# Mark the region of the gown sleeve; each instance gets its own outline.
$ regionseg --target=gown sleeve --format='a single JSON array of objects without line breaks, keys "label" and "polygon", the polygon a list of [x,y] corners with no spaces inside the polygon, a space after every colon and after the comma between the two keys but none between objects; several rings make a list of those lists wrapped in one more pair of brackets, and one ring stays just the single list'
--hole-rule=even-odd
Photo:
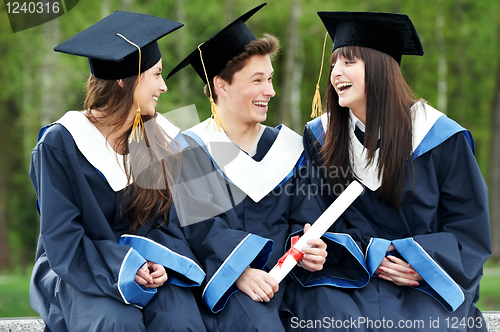
[{"label": "gown sleeve", "polygon": [[[46,131],[44,137],[34,149],[31,159],[30,176],[37,195],[40,212],[40,232],[39,247],[37,251],[37,264],[44,260],[48,261],[50,268],[63,280],[80,291],[91,295],[112,297],[125,303],[145,306],[155,293],[136,284],[134,280],[137,270],[147,261],[129,246],[119,245],[99,205],[96,197],[88,185],[88,181],[103,180],[89,164],[84,165],[77,159],[76,152],[69,154],[70,145],[74,145],[70,135],[59,125],[54,125]],[[87,178],[88,172],[93,172],[98,176]]]},{"label": "gown sleeve", "polygon": [[223,309],[230,296],[238,290],[234,283],[248,266],[259,269],[264,268],[272,252],[273,244],[271,240],[247,232],[243,230],[236,214],[232,208],[234,200],[234,195],[241,195],[234,186],[227,184],[214,168],[207,153],[190,138],[186,137],[191,147],[183,152],[183,163],[181,178],[175,189],[176,198],[175,202],[178,215],[185,235],[194,253],[204,267],[206,274],[202,297],[204,302],[212,312],[216,313]]},{"label": "gown sleeve", "polygon": [[465,296],[476,293],[482,274],[482,266],[491,254],[491,239],[489,221],[487,188],[471,149],[463,133],[457,133],[432,151],[432,165],[435,176],[436,187],[439,192],[439,204],[437,208],[435,228],[427,233],[390,241],[385,239],[374,238],[370,240],[367,251],[367,262],[372,273],[378,266],[391,242],[399,254],[420,274],[424,281],[416,288],[431,295],[449,311],[454,311],[464,302]]}]

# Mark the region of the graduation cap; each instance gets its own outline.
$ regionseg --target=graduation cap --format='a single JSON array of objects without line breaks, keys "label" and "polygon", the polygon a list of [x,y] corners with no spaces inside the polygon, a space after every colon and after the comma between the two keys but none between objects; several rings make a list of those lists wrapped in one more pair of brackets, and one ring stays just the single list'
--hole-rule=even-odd
[{"label": "graduation cap", "polygon": [[[333,47],[332,52],[336,49],[345,46],[357,46],[371,48],[387,54],[396,60],[400,65],[402,55],[424,55],[423,48],[415,28],[409,16],[404,14],[371,12],[350,12],[342,11],[334,12],[320,11],[318,14],[326,28],[328,33],[333,41]],[[321,76],[321,70],[320,75],[313,100],[311,117],[315,117],[322,114],[321,100],[319,92],[319,83]],[[326,35],[323,48],[322,65],[323,63],[326,40]]]},{"label": "graduation cap", "polygon": [[111,80],[127,78],[139,74],[139,57],[140,59],[140,72],[143,72],[155,65],[162,57],[157,43],[158,39],[183,26],[184,24],[167,19],[149,15],[122,11],[116,11],[93,25],[67,40],[54,48],[55,51],[70,54],[87,57],[92,75],[98,78]]},{"label": "graduation cap", "polygon": [[257,39],[246,25],[245,22],[265,5],[265,2],[249,11],[231,23],[208,40],[202,44],[190,54],[169,73],[166,78],[169,78],[189,64],[193,67],[205,84],[210,80],[217,76],[231,59],[244,52],[246,45],[252,41]]},{"label": "graduation cap", "polygon": [[[257,39],[246,25],[245,22],[265,5],[265,2],[249,11],[231,23],[208,40],[201,44],[167,75],[167,79],[185,67],[190,63],[202,80],[206,84],[221,72],[229,61],[245,51],[245,47],[251,42]],[[218,130],[225,130],[227,127],[222,120],[217,107],[213,99],[210,84],[208,84],[210,95],[211,110],[215,125]]]},{"label": "graduation cap", "polygon": [[334,45],[332,51],[343,46],[358,46],[371,48],[380,51],[389,55],[395,59],[400,65],[402,55],[424,55],[423,48],[415,28],[409,16],[403,14],[370,12],[317,12],[332,39]]}]

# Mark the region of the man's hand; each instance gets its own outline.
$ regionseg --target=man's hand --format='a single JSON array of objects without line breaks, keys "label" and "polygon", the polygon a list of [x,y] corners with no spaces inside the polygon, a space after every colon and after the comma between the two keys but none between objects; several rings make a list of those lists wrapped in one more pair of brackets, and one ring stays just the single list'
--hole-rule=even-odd
[{"label": "man's hand", "polygon": [[[307,241],[307,245],[311,245],[311,247],[304,247],[300,249],[304,254],[303,258],[301,259],[302,267],[308,271],[313,272],[322,270],[323,266],[326,261],[327,253],[327,245],[323,240],[319,239],[312,239]],[[311,225],[307,223],[304,227],[304,234],[310,229]]]},{"label": "man's hand", "polygon": [[279,286],[277,281],[271,276],[267,272],[253,268],[247,267],[246,269],[235,282],[236,286],[243,292],[249,296],[253,300],[257,302],[269,302],[271,298],[273,298],[275,293],[279,290]]}]

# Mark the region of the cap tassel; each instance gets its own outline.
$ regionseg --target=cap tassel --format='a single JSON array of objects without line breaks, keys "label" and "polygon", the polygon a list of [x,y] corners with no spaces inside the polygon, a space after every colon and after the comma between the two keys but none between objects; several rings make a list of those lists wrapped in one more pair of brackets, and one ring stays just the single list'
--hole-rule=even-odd
[{"label": "cap tassel", "polygon": [[319,84],[316,85],[316,90],[314,95],[312,105],[312,109],[311,118],[315,118],[322,115],[322,109],[321,98],[319,88],[320,88]]},{"label": "cap tassel", "polygon": [[138,108],[137,111],[133,124],[131,133],[129,139],[129,143],[131,143],[136,139],[138,144],[142,138],[143,140],[144,135],[142,130],[143,126],[143,122],[142,118],[140,114],[140,108]]},{"label": "cap tassel", "polygon": [[320,86],[320,82],[323,68],[325,51],[328,32],[325,35],[324,43],[323,48],[321,64],[319,76],[312,104],[312,109],[311,118],[315,118],[322,115],[323,111],[321,101],[320,90],[319,92]]},{"label": "cap tassel", "polygon": [[139,71],[138,75],[137,96],[137,112],[133,124],[131,132],[129,139],[129,144],[133,142],[135,138],[138,144],[142,138],[143,140],[144,134],[142,130],[144,124],[140,112],[140,105],[139,101],[140,89],[141,67],[141,50],[139,46],[129,40],[119,33],[116,34],[121,37],[126,41],[137,48],[139,52]]},{"label": "cap tassel", "polygon": [[214,119],[214,126],[217,131],[225,131],[227,128],[223,121],[217,106],[213,100],[213,96],[208,77],[204,63],[201,50],[200,47],[203,43],[198,46],[198,49],[200,53],[200,57],[204,72],[209,90],[210,94],[211,111],[211,115],[210,119]]}]

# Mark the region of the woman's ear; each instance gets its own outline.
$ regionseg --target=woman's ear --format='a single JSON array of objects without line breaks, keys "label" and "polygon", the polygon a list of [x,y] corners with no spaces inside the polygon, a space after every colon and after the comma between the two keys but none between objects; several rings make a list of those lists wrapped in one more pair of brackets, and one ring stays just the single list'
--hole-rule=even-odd
[{"label": "woman's ear", "polygon": [[122,87],[123,88],[124,87],[124,83],[122,79],[121,79],[117,80],[117,81],[121,88]]}]

